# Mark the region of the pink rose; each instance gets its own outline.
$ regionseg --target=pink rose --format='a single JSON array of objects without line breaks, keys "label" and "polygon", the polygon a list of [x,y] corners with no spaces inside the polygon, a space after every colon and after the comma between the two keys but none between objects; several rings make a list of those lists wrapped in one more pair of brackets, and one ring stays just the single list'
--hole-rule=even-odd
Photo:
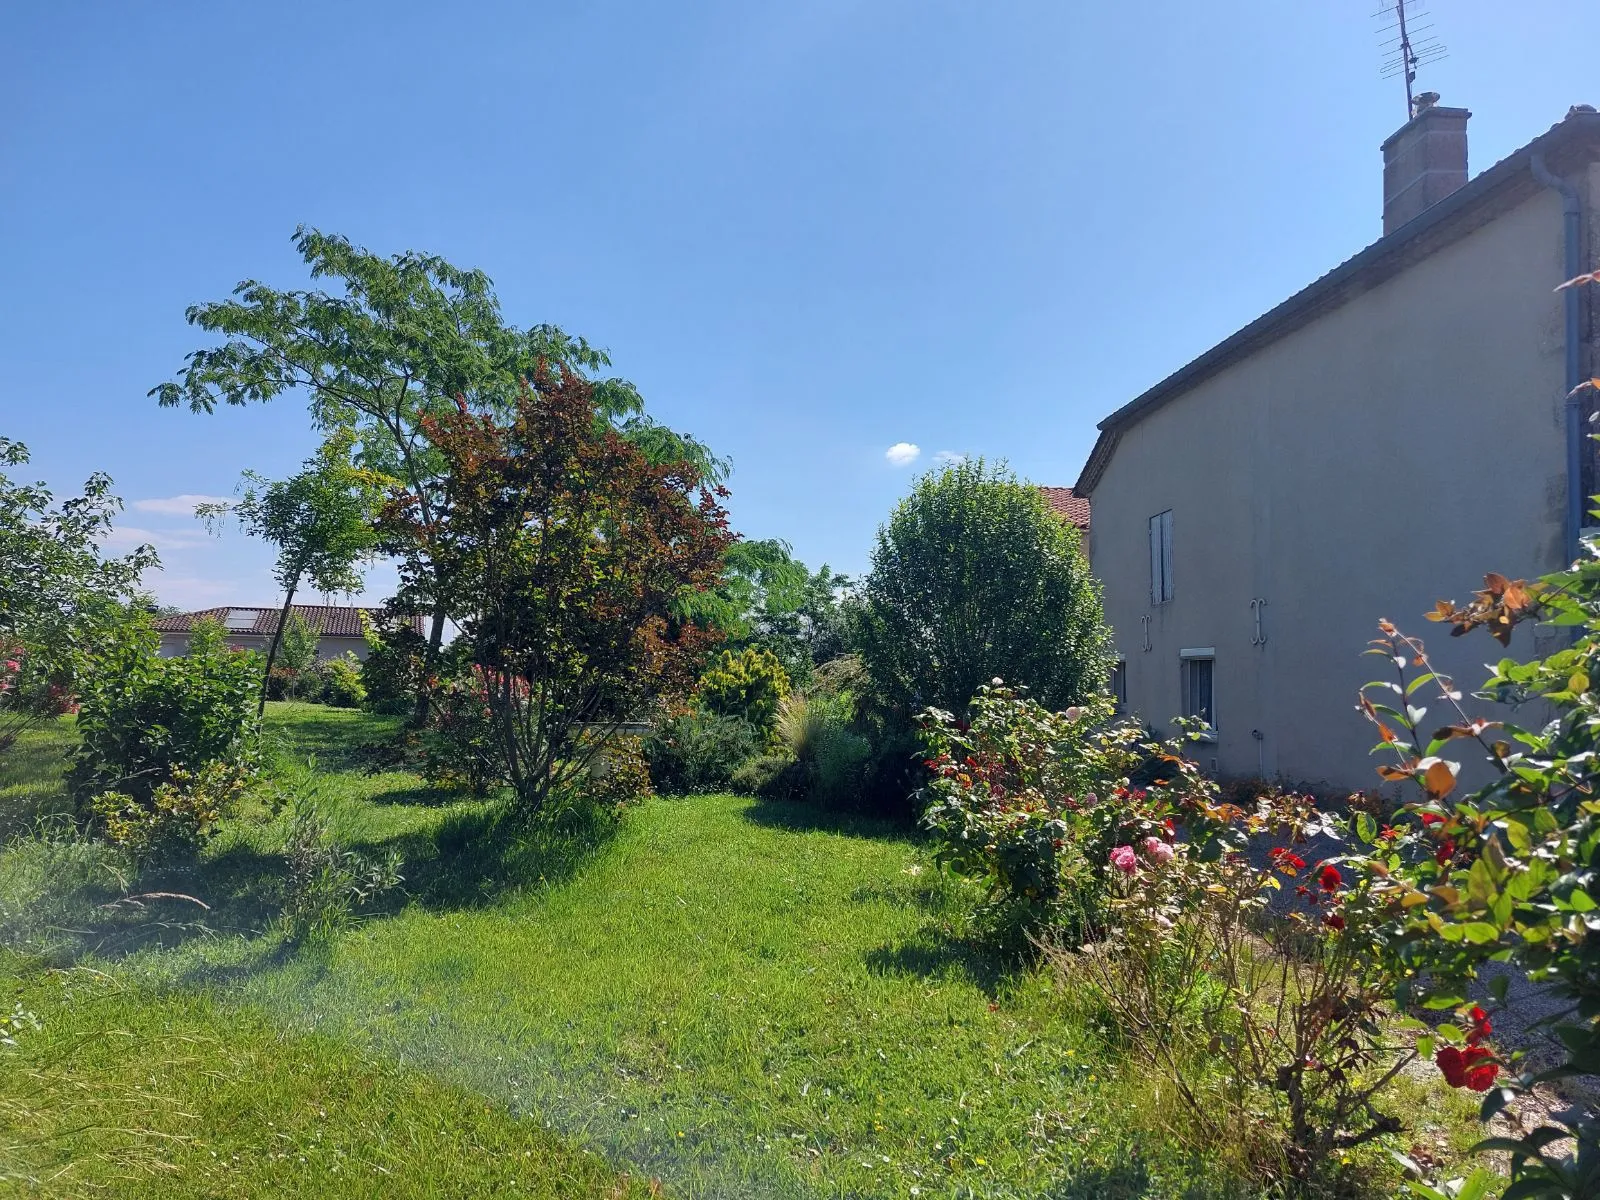
[{"label": "pink rose", "polygon": [[1151,836],[1144,839],[1143,845],[1146,856],[1158,864],[1168,864],[1174,859],[1174,849],[1159,837]]},{"label": "pink rose", "polygon": [[1120,871],[1131,876],[1137,871],[1137,856],[1132,846],[1123,845],[1114,848],[1111,852],[1109,858],[1111,866]]}]

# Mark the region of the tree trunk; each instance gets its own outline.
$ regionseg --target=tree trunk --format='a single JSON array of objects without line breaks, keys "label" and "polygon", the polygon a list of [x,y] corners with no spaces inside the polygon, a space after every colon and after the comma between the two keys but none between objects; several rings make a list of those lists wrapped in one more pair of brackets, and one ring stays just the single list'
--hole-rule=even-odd
[{"label": "tree trunk", "polygon": [[276,628],[269,644],[265,672],[258,705],[258,721],[263,716],[271,674],[286,623],[291,611],[293,597],[298,585],[298,575],[289,586]]},{"label": "tree trunk", "polygon": [[434,608],[428,646],[424,659],[422,675],[410,724],[412,729],[422,729],[426,724],[429,715],[431,692],[430,682],[438,660],[446,614],[442,603],[438,603]]}]

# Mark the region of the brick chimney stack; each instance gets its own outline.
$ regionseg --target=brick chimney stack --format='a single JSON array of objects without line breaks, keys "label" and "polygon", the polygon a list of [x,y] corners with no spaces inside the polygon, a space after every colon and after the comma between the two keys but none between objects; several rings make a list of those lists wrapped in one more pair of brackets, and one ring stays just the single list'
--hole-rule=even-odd
[{"label": "brick chimney stack", "polygon": [[1424,92],[1415,99],[1415,116],[1383,143],[1383,234],[1387,236],[1465,184],[1468,164],[1466,126],[1471,113],[1466,109],[1439,107],[1437,92]]}]

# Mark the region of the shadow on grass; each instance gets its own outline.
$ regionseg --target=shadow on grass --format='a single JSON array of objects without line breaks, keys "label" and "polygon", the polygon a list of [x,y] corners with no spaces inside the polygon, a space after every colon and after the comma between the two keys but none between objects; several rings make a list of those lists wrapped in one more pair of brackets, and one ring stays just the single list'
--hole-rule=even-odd
[{"label": "shadow on grass", "polygon": [[1092,1167],[1058,1183],[1041,1194],[1041,1200],[1137,1200],[1148,1195],[1152,1185],[1150,1175],[1144,1164],[1137,1161],[1110,1167]]},{"label": "shadow on grass", "polygon": [[[272,949],[263,938],[273,933],[286,889],[289,868],[282,853],[240,842],[192,864],[145,869],[126,892],[103,885],[92,891],[65,879],[58,895],[41,894],[40,902],[62,910],[50,920],[51,943],[37,947],[55,961],[71,962],[88,955],[117,959],[144,950],[173,948],[198,938],[222,935],[263,939],[244,964],[222,970],[248,976],[297,953],[292,948]],[[388,838],[347,843],[345,848],[369,855],[400,854],[402,886],[360,915],[369,919],[391,915],[414,903],[435,912],[486,906],[522,890],[569,880],[612,840],[618,824],[604,815],[557,813],[533,822],[517,819],[500,806],[488,805],[449,814],[434,827]]]},{"label": "shadow on grass", "polygon": [[960,937],[930,926],[914,934],[869,951],[865,956],[866,965],[873,973],[934,980],[956,976],[964,978],[992,998],[997,995],[1003,982],[1021,972],[1024,965],[1020,957],[1007,957],[974,940]]},{"label": "shadow on grass", "polygon": [[915,830],[910,825],[884,818],[853,813],[832,811],[801,801],[757,799],[742,813],[745,819],[756,825],[794,832],[828,832],[853,837],[910,842],[916,840]]}]

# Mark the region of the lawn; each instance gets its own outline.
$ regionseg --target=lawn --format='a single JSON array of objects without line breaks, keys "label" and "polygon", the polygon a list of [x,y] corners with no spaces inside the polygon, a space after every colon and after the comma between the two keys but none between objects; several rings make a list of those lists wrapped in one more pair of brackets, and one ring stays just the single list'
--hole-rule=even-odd
[{"label": "lawn", "polygon": [[[193,1139],[114,1153],[117,1135],[87,1132],[72,1146],[89,1161],[68,1179],[130,1172],[151,1195],[465,1195],[500,1194],[613,1195],[622,1171],[684,1197],[1074,1197],[1244,1195],[1224,1154],[1193,1155],[1164,1133],[1172,1099],[1159,1081],[1121,1061],[1098,1012],[1039,973],[1002,971],[962,935],[970,896],[940,876],[917,841],[896,828],[825,818],[804,807],[726,796],[653,800],[629,812],[612,834],[590,826],[522,835],[480,801],[432,792],[407,773],[363,774],[353,750],[380,730],[370,716],[285,704],[270,711],[285,753],[317,756],[288,783],[313,790],[339,836],[354,845],[401,849],[408,897],[325,947],[286,954],[269,926],[282,818],[260,803],[231,822],[197,870],[166,882],[212,906],[174,917],[121,922],[99,942],[58,942],[108,974],[103,983],[11,965],[47,1032],[22,1039],[35,1059],[81,1035],[109,1067],[77,1050],[53,1069],[110,1093],[139,1084],[164,1093],[159,1132]],[[1465,1102],[1417,1082],[1406,1107],[1425,1115],[1415,1140],[1442,1155],[1472,1133]],[[39,807],[40,795],[0,776],[0,804]],[[410,1191],[376,1182],[399,1155]],[[201,1065],[181,1071],[159,1065],[185,1057]],[[127,1036],[91,1036],[110,1021]],[[66,1004],[67,988],[93,998]]]}]

